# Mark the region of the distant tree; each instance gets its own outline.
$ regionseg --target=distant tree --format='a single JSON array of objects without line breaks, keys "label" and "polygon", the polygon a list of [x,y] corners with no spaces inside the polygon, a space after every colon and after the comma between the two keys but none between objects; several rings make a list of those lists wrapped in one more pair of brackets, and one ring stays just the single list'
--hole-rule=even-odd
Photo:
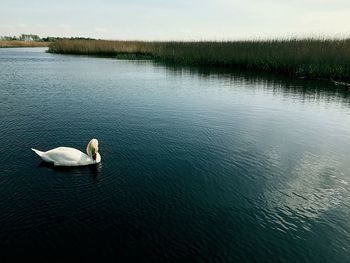
[{"label": "distant tree", "polygon": [[30,34],[22,34],[19,36],[19,40],[24,41],[41,41],[41,39],[38,35]]}]

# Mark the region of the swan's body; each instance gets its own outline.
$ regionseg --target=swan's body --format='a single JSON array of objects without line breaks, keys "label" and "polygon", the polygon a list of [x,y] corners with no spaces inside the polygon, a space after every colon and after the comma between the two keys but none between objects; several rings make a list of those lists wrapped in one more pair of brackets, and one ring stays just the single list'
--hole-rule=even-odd
[{"label": "swan's body", "polygon": [[102,158],[98,152],[98,142],[96,139],[92,139],[89,143],[87,147],[87,155],[79,150],[73,148],[67,147],[61,147],[55,148],[45,152],[40,151],[32,148],[32,150],[46,162],[52,163],[56,166],[82,166],[100,163]]}]

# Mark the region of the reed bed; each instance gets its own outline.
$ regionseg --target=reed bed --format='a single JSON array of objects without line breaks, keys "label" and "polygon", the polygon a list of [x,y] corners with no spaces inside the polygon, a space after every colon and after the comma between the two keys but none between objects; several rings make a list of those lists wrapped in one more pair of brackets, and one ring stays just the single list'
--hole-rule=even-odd
[{"label": "reed bed", "polygon": [[331,39],[290,39],[286,40],[248,41],[218,42],[220,41],[202,42],[161,42],[127,41],[87,40],[59,40],[50,44],[49,51],[53,53],[119,57],[135,59],[136,58],[148,58],[158,61],[183,65],[194,65],[203,66],[226,67],[241,69],[259,70],[313,78],[325,78],[346,81],[350,81],[350,39],[333,40]]},{"label": "reed bed", "polygon": [[47,42],[43,42],[25,41],[20,41],[14,40],[16,41],[0,41],[0,48],[18,47],[48,47],[49,45],[49,43]]}]

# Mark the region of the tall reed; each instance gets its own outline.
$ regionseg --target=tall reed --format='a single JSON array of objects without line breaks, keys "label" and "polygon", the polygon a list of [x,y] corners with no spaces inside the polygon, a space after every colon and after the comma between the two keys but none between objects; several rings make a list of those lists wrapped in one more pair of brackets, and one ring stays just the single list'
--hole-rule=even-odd
[{"label": "tall reed", "polygon": [[117,56],[129,57],[146,56],[155,60],[183,65],[216,66],[268,71],[306,77],[327,78],[331,78],[339,80],[350,80],[350,39],[334,40],[336,39],[290,39],[286,40],[248,41],[236,41],[175,42],[118,41],[94,40],[60,40],[51,44],[49,48],[49,52],[67,54],[77,54],[107,56]]},{"label": "tall reed", "polygon": [[0,48],[18,47],[46,47],[50,44],[46,42],[42,42],[26,41],[20,41],[16,40],[14,41],[0,40]]}]

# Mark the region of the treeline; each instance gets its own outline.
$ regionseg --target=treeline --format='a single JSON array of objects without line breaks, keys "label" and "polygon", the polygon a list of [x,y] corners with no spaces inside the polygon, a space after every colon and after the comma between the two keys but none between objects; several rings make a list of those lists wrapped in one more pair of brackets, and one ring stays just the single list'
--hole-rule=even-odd
[{"label": "treeline", "polygon": [[0,40],[5,41],[37,41],[35,42],[43,41],[38,35],[30,34],[22,34],[18,36],[0,36]]},{"label": "treeline", "polygon": [[22,34],[18,36],[0,36],[0,41],[21,41],[40,42],[53,42],[59,40],[96,40],[92,38],[80,37],[53,37],[49,36],[45,37],[41,37],[37,35],[33,34]]}]

